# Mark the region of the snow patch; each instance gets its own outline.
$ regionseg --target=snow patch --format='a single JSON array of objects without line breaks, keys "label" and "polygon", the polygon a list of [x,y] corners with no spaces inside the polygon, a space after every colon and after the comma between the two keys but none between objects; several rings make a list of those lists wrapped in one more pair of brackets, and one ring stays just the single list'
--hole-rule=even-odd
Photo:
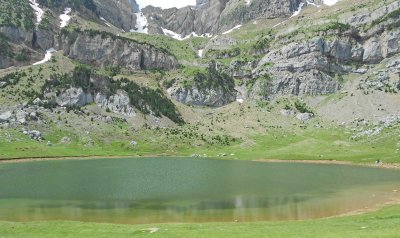
[{"label": "snow patch", "polygon": [[102,17],[99,18],[109,27],[113,27],[113,25],[107,21],[107,20]]},{"label": "snow patch", "polygon": [[229,30],[221,34],[224,34],[222,35],[228,34],[232,32],[237,29],[241,29],[239,28],[243,26],[242,25],[238,25]]},{"label": "snow patch", "polygon": [[290,18],[294,17],[300,14],[303,6],[304,6],[304,3],[300,3],[299,8],[298,7],[297,12],[296,10]]},{"label": "snow patch", "polygon": [[164,34],[165,35],[171,37],[175,39],[180,40],[182,41],[183,39],[181,35],[182,34],[179,34],[170,30],[163,28],[162,29],[162,30]]},{"label": "snow patch", "polygon": [[339,0],[323,0],[323,4],[328,6],[332,6],[336,4]]},{"label": "snow patch", "polygon": [[204,49],[200,49],[199,51],[198,49],[198,55],[201,59],[203,57]]},{"label": "snow patch", "polygon": [[33,64],[34,65],[38,65],[48,62],[51,58],[52,57],[52,53],[53,53],[57,51],[53,48],[49,49],[46,52],[44,59],[40,61]]},{"label": "snow patch", "polygon": [[181,41],[188,39],[192,37],[204,37],[208,38],[212,37],[212,34],[208,33],[202,34],[204,35],[199,35],[195,32],[193,32],[188,35],[184,37],[182,37],[182,35],[173,31],[163,28],[161,28],[164,34],[165,35],[175,39]]},{"label": "snow patch", "polygon": [[245,0],[245,4],[248,5],[252,4],[251,3],[251,0]]},{"label": "snow patch", "polygon": [[39,5],[36,0],[29,0],[30,4],[30,5],[35,12],[36,17],[37,21],[36,24],[39,25],[42,20],[43,14],[44,14],[44,10],[39,7]]},{"label": "snow patch", "polygon": [[144,14],[141,12],[135,14],[137,18],[136,24],[135,27],[137,29],[131,29],[130,32],[135,32],[139,33],[148,34],[148,21]]},{"label": "snow patch", "polygon": [[306,1],[307,5],[312,5],[319,8],[321,6],[314,3],[315,2]]},{"label": "snow patch", "polygon": [[63,14],[62,13],[59,17],[61,21],[60,23],[60,27],[63,28],[67,26],[71,18],[72,17],[67,14],[71,13],[72,9],[70,8],[65,8]]},{"label": "snow patch", "polygon": [[206,33],[200,36],[201,37],[211,38],[214,36],[210,33]]}]

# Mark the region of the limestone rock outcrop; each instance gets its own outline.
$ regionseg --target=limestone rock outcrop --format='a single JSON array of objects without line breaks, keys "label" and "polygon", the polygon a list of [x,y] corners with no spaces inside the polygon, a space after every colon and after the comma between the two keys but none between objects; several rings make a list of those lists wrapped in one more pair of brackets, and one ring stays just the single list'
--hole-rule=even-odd
[{"label": "limestone rock outcrop", "polygon": [[159,49],[149,44],[140,43],[129,39],[107,35],[102,35],[101,33],[79,32],[72,32],[74,33],[64,34],[60,37],[57,48],[63,51],[65,56],[80,62],[93,65],[98,67],[115,66],[125,67],[130,70],[163,69],[172,69],[178,66],[177,60],[174,56],[162,49]]}]

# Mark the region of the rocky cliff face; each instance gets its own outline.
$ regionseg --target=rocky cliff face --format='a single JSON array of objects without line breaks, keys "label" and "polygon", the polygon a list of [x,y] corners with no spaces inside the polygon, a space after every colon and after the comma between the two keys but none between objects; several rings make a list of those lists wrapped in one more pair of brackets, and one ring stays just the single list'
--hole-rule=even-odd
[{"label": "rocky cliff face", "polygon": [[236,101],[236,93],[234,90],[230,91],[226,91],[220,87],[216,88],[212,88],[204,90],[195,86],[190,88],[180,87],[173,87],[167,90],[168,94],[175,100],[187,105],[197,106],[220,107],[228,104],[232,102]]},{"label": "rocky cliff face", "polygon": [[96,104],[106,110],[108,110],[118,114],[123,115],[127,117],[132,117],[136,115],[134,108],[131,106],[131,102],[130,101],[129,96],[126,92],[122,90],[118,90],[115,94],[109,97],[106,96],[101,93],[97,93],[95,99]]},{"label": "rocky cliff face", "polygon": [[215,27],[219,18],[221,14],[224,10],[228,2],[228,0],[210,0],[201,5],[196,8],[196,12],[195,31],[198,35],[207,34],[211,34],[216,32]]},{"label": "rocky cliff face", "polygon": [[135,28],[136,22],[136,17],[135,13],[139,12],[139,7],[135,0],[121,0],[117,1],[101,0],[95,0],[96,7],[98,12],[99,16],[102,17],[115,26],[124,30],[128,31]]},{"label": "rocky cliff face", "polygon": [[36,35],[34,31],[25,30],[20,28],[9,26],[0,26],[0,69],[7,68],[13,66],[21,66],[29,64],[38,61],[41,57],[40,53],[35,50],[40,51],[40,48],[36,49]]},{"label": "rocky cliff face", "polygon": [[293,14],[293,12],[297,10],[302,0],[272,0],[268,1],[262,0],[251,0],[247,1],[239,0],[229,0],[225,8],[219,17],[217,22],[211,31],[214,33],[219,33],[224,32],[236,26],[247,22],[253,20],[260,18],[268,18],[287,17]]},{"label": "rocky cliff face", "polygon": [[149,26],[148,26],[150,34],[163,34],[162,28],[181,34],[184,36],[191,34],[195,29],[195,11],[190,7],[186,7],[178,9],[177,8],[163,9],[156,7],[148,6],[142,10],[143,14],[145,15],[148,21]]},{"label": "rocky cliff face", "polygon": [[193,75],[195,76],[183,76],[184,78],[180,80],[174,80],[174,83],[167,90],[168,94],[175,100],[187,105],[200,106],[218,107],[226,105],[232,102],[236,101],[237,93],[235,89],[235,85],[233,78],[223,73],[218,72],[215,68],[208,68],[206,72],[198,72]]},{"label": "rocky cliff face", "polygon": [[0,33],[2,34],[14,43],[21,43],[26,45],[27,46],[32,46],[33,44],[33,31],[27,30],[23,30],[25,29],[9,26],[0,26]]},{"label": "rocky cliff face", "polygon": [[272,18],[290,16],[298,7],[302,0],[293,0],[283,1],[275,0],[271,1],[257,0],[246,2],[242,0],[203,0],[198,2],[195,8],[188,7],[179,9],[174,8],[165,10],[152,7],[148,7],[142,10],[149,20],[152,29],[151,33],[162,33],[161,27],[175,32],[182,35],[182,37],[186,36],[194,32],[198,35],[209,34],[218,34],[228,30],[237,25],[242,24],[254,19],[261,18]]},{"label": "rocky cliff face", "polygon": [[63,51],[65,55],[72,59],[88,64],[100,67],[115,66],[125,67],[130,70],[163,69],[172,69],[178,66],[176,58],[164,50],[159,49],[149,44],[143,44],[124,38],[115,37],[111,35],[98,33],[80,32],[74,32],[72,33],[62,34],[57,44],[57,48]]}]

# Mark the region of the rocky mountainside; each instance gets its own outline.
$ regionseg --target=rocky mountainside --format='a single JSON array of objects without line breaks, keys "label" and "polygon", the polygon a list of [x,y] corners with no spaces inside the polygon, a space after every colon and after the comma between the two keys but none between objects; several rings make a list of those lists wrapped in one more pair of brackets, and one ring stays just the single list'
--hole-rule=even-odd
[{"label": "rocky mountainside", "polygon": [[236,26],[260,18],[274,18],[290,16],[298,9],[301,2],[300,0],[279,1],[277,0],[272,1],[254,0],[250,1],[236,0],[207,0],[202,1],[197,1],[196,7],[189,7],[178,9],[174,8],[170,9],[162,9],[149,6],[142,11],[149,20],[149,27],[152,33],[163,33],[163,29],[167,29],[185,37],[193,33],[197,35],[215,35],[227,31]]},{"label": "rocky mountainside", "polygon": [[131,29],[135,29],[136,25],[137,18],[135,13],[139,13],[139,7],[135,0],[124,0],[116,1],[98,0],[94,0],[98,14],[102,18],[103,18],[108,22],[117,27],[126,31],[130,31]]},{"label": "rocky mountainside", "polygon": [[[302,128],[312,124],[317,128],[339,124],[349,130],[355,138],[377,135],[399,121],[400,63],[400,1],[359,1],[289,0],[285,1],[239,0],[198,0],[196,6],[166,9],[149,6],[139,10],[135,1],[71,0],[56,1],[48,0],[0,0],[0,125],[16,130],[45,132],[38,136],[35,132],[35,140],[59,127],[62,132],[71,131],[87,145],[95,144],[81,131],[87,127],[93,128],[100,142],[112,135],[124,141],[130,132],[144,132],[143,141],[151,141],[150,136],[160,132],[161,128],[173,128],[167,135],[195,137],[199,146],[232,143],[232,137],[245,138],[282,126]],[[104,134],[101,128],[108,128],[112,124],[114,129]],[[114,134],[116,127],[125,129]],[[184,132],[182,128],[191,128]]]}]

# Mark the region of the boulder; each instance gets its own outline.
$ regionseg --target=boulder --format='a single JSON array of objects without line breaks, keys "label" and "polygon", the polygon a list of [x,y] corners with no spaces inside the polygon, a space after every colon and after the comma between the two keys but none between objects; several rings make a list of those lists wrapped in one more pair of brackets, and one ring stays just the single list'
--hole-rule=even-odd
[{"label": "boulder", "polygon": [[128,95],[125,91],[121,90],[118,90],[116,94],[113,95],[108,98],[104,95],[100,93],[97,94],[95,98],[95,103],[99,106],[105,109],[107,109],[115,113],[123,115],[129,117],[134,117],[136,114],[134,109],[131,105],[130,100]]},{"label": "boulder", "polygon": [[21,110],[22,111],[18,111],[16,114],[16,116],[17,122],[18,122],[22,124],[26,123],[26,119],[27,115],[26,112],[25,112]]},{"label": "boulder", "polygon": [[70,144],[71,142],[71,138],[66,136],[62,138],[59,143],[62,144]]},{"label": "boulder", "polygon": [[12,115],[11,111],[6,111],[8,112],[5,112],[1,114],[0,115],[0,123],[5,122],[9,122],[12,117]]},{"label": "boulder", "polygon": [[28,135],[31,139],[38,140],[38,141],[42,139],[41,137],[41,133],[39,131],[35,130],[29,130],[23,129],[23,134]]},{"label": "boulder", "polygon": [[314,114],[310,113],[300,113],[298,114],[297,114],[296,118],[301,121],[304,122],[311,120],[314,116]]},{"label": "boulder", "polygon": [[132,146],[137,146],[139,144],[135,141],[131,141],[130,144]]},{"label": "boulder", "polygon": [[32,120],[37,120],[38,118],[37,117],[37,113],[36,112],[32,112],[29,114],[29,118]]},{"label": "boulder", "polygon": [[380,42],[378,38],[373,37],[364,44],[364,50],[365,48],[363,59],[364,62],[369,63],[378,63],[383,59],[381,43]]},{"label": "boulder", "polygon": [[59,106],[64,107],[72,107],[77,106],[75,107],[80,107],[84,106],[93,102],[93,99],[91,94],[89,93],[85,93],[82,88],[71,88],[66,90],[57,97],[56,101]]}]

